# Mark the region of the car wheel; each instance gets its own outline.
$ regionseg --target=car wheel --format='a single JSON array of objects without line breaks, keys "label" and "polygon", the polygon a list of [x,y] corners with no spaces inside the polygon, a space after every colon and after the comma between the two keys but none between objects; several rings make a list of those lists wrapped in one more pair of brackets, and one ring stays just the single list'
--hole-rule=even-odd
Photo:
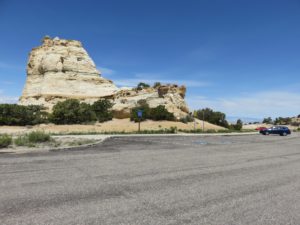
[{"label": "car wheel", "polygon": [[265,132],[265,135],[269,135],[269,132]]},{"label": "car wheel", "polygon": [[287,134],[288,133],[284,132],[283,131],[282,136],[287,136]]}]

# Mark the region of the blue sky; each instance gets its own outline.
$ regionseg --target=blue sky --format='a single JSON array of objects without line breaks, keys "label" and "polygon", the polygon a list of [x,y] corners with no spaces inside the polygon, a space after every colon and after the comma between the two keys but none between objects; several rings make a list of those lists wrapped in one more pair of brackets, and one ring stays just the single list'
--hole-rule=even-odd
[{"label": "blue sky", "polygon": [[121,0],[93,1],[89,0],[79,1],[74,0],[70,1],[53,0],[49,1],[33,0],[0,0],[0,102],[15,102],[21,94],[26,77],[26,64],[29,51],[40,44],[41,37],[46,36],[80,40],[104,76],[115,81],[118,86],[131,86],[143,81],[151,83],[155,81],[184,84],[188,87],[187,101],[191,109],[208,107],[225,112],[229,116],[251,117],[260,118],[268,116],[294,116],[300,114],[300,0],[182,0]]}]

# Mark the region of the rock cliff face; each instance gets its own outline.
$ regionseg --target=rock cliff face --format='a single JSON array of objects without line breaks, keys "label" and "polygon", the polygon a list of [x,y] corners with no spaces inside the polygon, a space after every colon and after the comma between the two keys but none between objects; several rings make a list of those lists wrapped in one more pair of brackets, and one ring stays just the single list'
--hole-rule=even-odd
[{"label": "rock cliff face", "polygon": [[52,39],[48,38],[44,38],[42,46],[33,49],[30,54],[27,69],[27,79],[26,84],[19,102],[24,105],[35,104],[43,105],[46,107],[51,109],[53,105],[57,102],[65,99],[72,98],[93,102],[101,97],[107,97],[112,96],[117,93],[119,89],[110,81],[100,77],[100,73],[96,68],[94,63],[82,46],[79,41],[73,41],[63,40],[56,38]]},{"label": "rock cliff face", "polygon": [[128,90],[120,90],[115,96],[114,102],[115,104],[113,107],[115,117],[120,118],[126,118],[130,116],[130,110],[138,105],[142,101],[148,104],[150,108],[154,108],[160,105],[164,105],[168,111],[173,113],[178,118],[184,117],[189,111],[187,106],[184,100],[185,92],[185,86],[178,87],[175,85],[164,85],[157,88],[145,88],[141,90],[134,89]]},{"label": "rock cliff face", "polygon": [[131,108],[138,106],[140,100],[145,100],[151,108],[159,105],[163,105],[178,118],[185,116],[188,111],[187,105],[184,100],[186,90],[184,86],[180,87],[176,85],[164,85],[157,88],[145,88],[141,90],[133,89],[120,89],[114,85],[112,81],[106,79],[101,76],[94,63],[79,41],[67,40],[56,38],[53,39],[45,37],[41,46],[33,49],[30,53],[27,68],[27,78],[23,93],[19,100],[19,104],[26,105],[42,105],[50,111],[57,102],[72,98],[89,103],[92,103],[97,100],[103,98],[111,99],[114,103],[113,109],[115,117],[120,118],[124,118],[129,117]]}]

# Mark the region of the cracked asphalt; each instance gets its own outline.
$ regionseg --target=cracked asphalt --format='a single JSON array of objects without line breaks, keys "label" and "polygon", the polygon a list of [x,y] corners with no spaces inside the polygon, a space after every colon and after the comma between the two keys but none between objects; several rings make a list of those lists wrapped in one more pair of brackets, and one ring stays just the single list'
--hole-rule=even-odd
[{"label": "cracked asphalt", "polygon": [[93,147],[42,153],[18,154],[0,154],[0,225],[42,225],[93,224],[160,225],[190,224],[199,225],[296,225],[300,225],[300,135],[295,133],[288,137],[255,135],[243,136],[171,136],[113,137]]}]

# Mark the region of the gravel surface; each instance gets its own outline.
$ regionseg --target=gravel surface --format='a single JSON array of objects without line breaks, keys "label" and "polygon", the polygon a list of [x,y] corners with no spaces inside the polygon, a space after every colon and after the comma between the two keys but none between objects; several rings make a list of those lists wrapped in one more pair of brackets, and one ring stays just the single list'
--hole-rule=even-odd
[{"label": "gravel surface", "polygon": [[215,225],[300,225],[300,135],[296,133],[288,137],[255,135],[243,136],[213,136],[209,137],[193,136],[117,137],[109,138],[97,146],[52,152],[33,153],[12,155],[8,154],[0,154],[0,225],[17,224],[39,225],[92,224],[160,225],[174,224]]}]

